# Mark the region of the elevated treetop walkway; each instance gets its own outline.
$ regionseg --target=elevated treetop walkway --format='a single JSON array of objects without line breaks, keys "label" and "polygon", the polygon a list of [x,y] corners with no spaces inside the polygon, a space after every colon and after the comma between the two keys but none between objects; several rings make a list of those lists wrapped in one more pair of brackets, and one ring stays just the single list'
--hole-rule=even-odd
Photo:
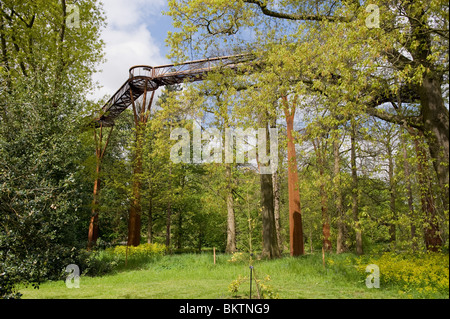
[{"label": "elevated treetop walkway", "polygon": [[[100,115],[95,119],[95,123],[99,130],[94,130],[94,136],[96,143],[96,156],[97,160],[96,175],[94,185],[92,210],[88,236],[88,249],[95,243],[98,237],[98,224],[100,180],[99,176],[102,161],[113,127],[115,119],[127,108],[132,104],[136,128],[142,127],[138,123],[147,123],[149,112],[155,91],[162,86],[203,80],[209,72],[224,69],[237,70],[240,65],[246,64],[256,58],[251,54],[241,54],[204,59],[176,64],[164,65],[155,67],[140,65],[130,68],[129,77],[125,82],[103,107]],[[292,110],[288,112],[287,97],[284,97],[288,142],[288,162],[293,164],[288,167],[290,237],[291,255],[297,256],[303,254],[302,229],[300,202],[293,194],[298,194],[295,190],[295,186],[298,182],[295,146],[292,136],[294,115],[296,102],[293,105]],[[137,137],[133,173],[133,192],[128,221],[128,238],[127,245],[137,246],[140,242],[142,209],[140,201],[141,197],[141,182],[136,176],[143,172],[142,159],[142,139]],[[261,180],[261,189],[265,189],[263,202],[268,203],[272,197],[271,192],[266,191],[272,187],[265,186],[273,180],[269,177]],[[263,224],[270,222],[269,204],[265,204],[263,214]],[[111,126],[106,142],[102,143],[102,130],[104,126]],[[143,95],[142,107],[137,107],[135,101]],[[147,92],[151,92],[151,100],[147,103]],[[136,137],[143,131],[136,129]],[[262,235],[268,237],[274,237],[267,233]],[[264,249],[269,251],[272,246]]]},{"label": "elevated treetop walkway", "polygon": [[178,64],[172,64],[153,67],[145,65],[139,65],[131,67],[129,71],[129,77],[125,82],[109,100],[103,107],[101,114],[95,121],[97,126],[102,126],[107,127],[113,125],[116,118],[127,108],[142,95],[156,90],[161,86],[178,84],[186,82],[191,82],[203,80],[208,73],[222,68],[235,69],[240,65],[253,59],[253,55],[249,54],[241,54],[239,55],[234,55],[210,58],[186,62]]},{"label": "elevated treetop walkway", "polygon": [[[96,144],[96,155],[97,161],[96,176],[94,184],[92,211],[88,235],[88,249],[95,243],[98,237],[98,210],[100,183],[99,174],[104,154],[114,126],[115,119],[127,108],[132,105],[136,128],[140,128],[140,123],[147,123],[149,113],[155,92],[161,86],[178,84],[203,80],[209,72],[227,69],[237,70],[239,66],[254,59],[253,54],[241,54],[203,59],[176,64],[172,64],[153,67],[144,65],[132,66],[129,71],[129,77],[125,82],[103,107],[98,117],[94,119],[95,126],[101,128],[93,131]],[[128,245],[138,246],[140,242],[141,216],[140,189],[141,185],[139,179],[133,177],[133,197],[128,220]],[[142,139],[138,138],[135,153],[136,160],[134,164],[133,174],[136,175],[142,172]],[[103,146],[103,127],[111,127],[107,136],[106,141]],[[142,95],[142,105],[135,103]],[[142,130],[136,129],[136,136],[142,134]],[[147,96],[150,91],[150,100],[147,102]]]}]

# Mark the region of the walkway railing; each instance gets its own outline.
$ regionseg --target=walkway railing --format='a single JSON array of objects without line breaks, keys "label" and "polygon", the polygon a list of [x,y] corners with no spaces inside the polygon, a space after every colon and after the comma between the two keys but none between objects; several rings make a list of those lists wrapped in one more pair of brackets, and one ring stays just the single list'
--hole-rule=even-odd
[{"label": "walkway railing", "polygon": [[107,126],[113,125],[115,120],[132,102],[137,100],[145,91],[153,91],[162,86],[202,80],[207,73],[224,67],[230,69],[237,69],[243,63],[254,59],[253,54],[241,54],[239,55],[234,55],[210,58],[186,62],[178,64],[172,64],[153,67],[145,65],[140,65],[134,66],[129,69],[129,78],[110,99],[102,109],[102,115],[96,121],[98,125]]}]

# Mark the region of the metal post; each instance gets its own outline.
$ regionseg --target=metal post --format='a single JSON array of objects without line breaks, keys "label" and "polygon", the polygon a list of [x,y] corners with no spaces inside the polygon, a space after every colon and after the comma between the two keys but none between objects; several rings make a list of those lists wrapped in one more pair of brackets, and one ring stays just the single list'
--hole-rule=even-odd
[{"label": "metal post", "polygon": [[250,295],[249,299],[251,299],[252,291],[252,278],[253,266],[248,267],[250,268]]}]

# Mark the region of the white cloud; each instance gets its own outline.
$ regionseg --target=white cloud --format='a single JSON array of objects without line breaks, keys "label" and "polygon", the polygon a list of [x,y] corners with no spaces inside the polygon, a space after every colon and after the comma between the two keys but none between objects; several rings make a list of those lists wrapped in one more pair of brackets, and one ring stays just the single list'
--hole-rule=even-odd
[{"label": "white cloud", "polygon": [[126,80],[128,76],[128,70],[132,66],[141,64],[155,66],[168,63],[168,61],[161,52],[160,47],[164,45],[164,41],[153,38],[151,31],[153,27],[158,27],[155,23],[165,5],[165,0],[105,0],[104,5],[108,24],[102,34],[102,38],[105,42],[105,57],[107,61],[98,68],[104,71],[96,74],[92,78],[104,87],[97,89],[90,97],[96,100],[102,98],[105,94],[110,95],[114,94]]}]

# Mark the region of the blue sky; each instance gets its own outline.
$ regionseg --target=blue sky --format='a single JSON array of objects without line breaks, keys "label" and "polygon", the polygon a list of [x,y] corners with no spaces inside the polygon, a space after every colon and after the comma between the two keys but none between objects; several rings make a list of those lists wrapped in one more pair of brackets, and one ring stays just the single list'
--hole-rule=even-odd
[{"label": "blue sky", "polygon": [[105,42],[104,52],[107,61],[99,66],[99,69],[103,71],[94,75],[94,79],[103,88],[95,90],[91,96],[94,100],[100,99],[105,95],[112,95],[124,83],[128,76],[128,70],[131,66],[141,64],[155,66],[171,62],[166,57],[169,50],[165,45],[164,41],[169,30],[173,30],[171,23],[171,18],[162,14],[162,12],[167,10],[167,0],[103,0],[104,8],[108,24],[102,34],[102,38]]}]

